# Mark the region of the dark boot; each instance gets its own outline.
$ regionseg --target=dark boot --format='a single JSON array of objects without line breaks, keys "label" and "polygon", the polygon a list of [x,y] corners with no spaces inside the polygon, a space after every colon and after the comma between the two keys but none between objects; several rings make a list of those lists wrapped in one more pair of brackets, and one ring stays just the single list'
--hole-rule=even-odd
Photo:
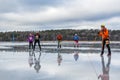
[{"label": "dark boot", "polygon": [[111,52],[110,45],[108,44],[106,45],[108,49],[108,55],[106,56],[111,56]]},{"label": "dark boot", "polygon": [[60,47],[61,49],[61,44]]}]

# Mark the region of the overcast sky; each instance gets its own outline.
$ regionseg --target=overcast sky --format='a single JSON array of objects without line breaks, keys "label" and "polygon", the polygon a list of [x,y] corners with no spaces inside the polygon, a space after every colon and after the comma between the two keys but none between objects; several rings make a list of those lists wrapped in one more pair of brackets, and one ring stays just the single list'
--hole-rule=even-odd
[{"label": "overcast sky", "polygon": [[22,30],[37,30],[64,29],[99,29],[101,24],[105,24],[109,29],[120,29],[120,0],[0,0],[0,31]]}]

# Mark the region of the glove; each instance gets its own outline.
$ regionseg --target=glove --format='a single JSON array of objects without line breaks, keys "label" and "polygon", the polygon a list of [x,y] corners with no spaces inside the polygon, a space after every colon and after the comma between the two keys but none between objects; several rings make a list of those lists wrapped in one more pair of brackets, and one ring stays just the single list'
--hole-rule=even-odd
[{"label": "glove", "polygon": [[100,33],[101,32],[98,32],[98,36]]}]

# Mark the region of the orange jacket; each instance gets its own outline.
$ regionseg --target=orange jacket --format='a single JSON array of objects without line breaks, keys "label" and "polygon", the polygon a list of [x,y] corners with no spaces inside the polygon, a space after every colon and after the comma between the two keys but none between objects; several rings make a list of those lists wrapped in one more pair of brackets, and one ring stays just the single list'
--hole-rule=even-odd
[{"label": "orange jacket", "polygon": [[62,40],[62,35],[60,34],[57,35],[57,40]]},{"label": "orange jacket", "polygon": [[99,36],[101,36],[103,40],[104,39],[109,39],[109,31],[105,28],[104,30],[99,32]]}]

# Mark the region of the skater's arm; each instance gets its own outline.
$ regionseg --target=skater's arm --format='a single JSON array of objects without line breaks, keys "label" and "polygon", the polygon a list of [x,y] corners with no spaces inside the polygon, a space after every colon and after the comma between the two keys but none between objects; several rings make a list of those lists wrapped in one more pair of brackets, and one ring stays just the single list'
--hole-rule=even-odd
[{"label": "skater's arm", "polygon": [[103,34],[103,32],[101,30],[99,33],[98,31],[98,36],[102,36]]}]

